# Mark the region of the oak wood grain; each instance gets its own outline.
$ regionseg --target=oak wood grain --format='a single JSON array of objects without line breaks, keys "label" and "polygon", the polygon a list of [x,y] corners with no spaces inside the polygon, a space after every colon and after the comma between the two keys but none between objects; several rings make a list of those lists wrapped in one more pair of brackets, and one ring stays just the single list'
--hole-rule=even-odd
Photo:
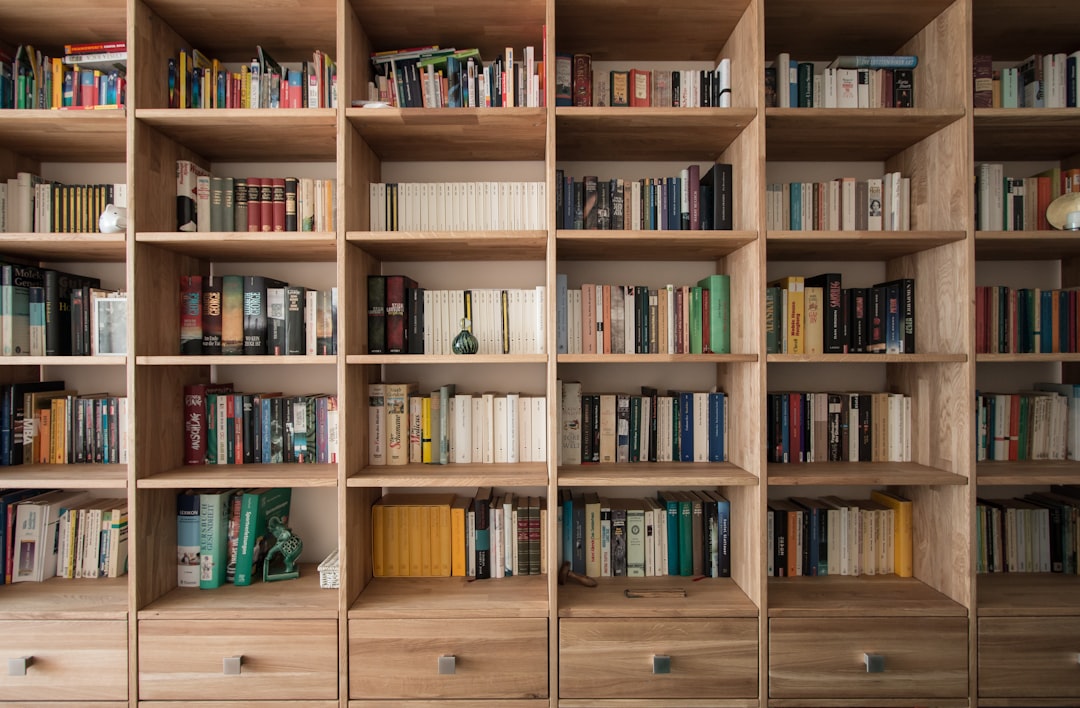
[{"label": "oak wood grain", "polygon": [[1080,617],[1052,617],[1006,617],[980,618],[978,622],[978,691],[980,698],[988,697],[1080,699],[1080,681],[1076,681],[1080,648]]},{"label": "oak wood grain", "polygon": [[9,700],[28,700],[45,697],[70,701],[122,700],[127,698],[127,625],[126,620],[38,619],[33,621],[0,621],[0,633],[4,638],[5,654],[12,658],[26,656],[32,659],[25,676],[10,676],[6,670],[0,676],[0,695]]}]

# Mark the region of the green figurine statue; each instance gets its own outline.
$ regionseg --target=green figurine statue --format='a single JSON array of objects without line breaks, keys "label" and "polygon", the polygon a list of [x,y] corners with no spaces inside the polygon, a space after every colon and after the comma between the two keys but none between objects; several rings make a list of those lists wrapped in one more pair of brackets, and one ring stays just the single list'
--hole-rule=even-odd
[{"label": "green figurine statue", "polygon": [[[268,522],[268,531],[276,539],[276,543],[268,550],[263,562],[263,575],[266,582],[299,578],[299,571],[297,567],[297,561],[303,549],[303,543],[301,539],[293,534],[292,530],[288,527],[277,517],[271,517]],[[283,571],[271,573],[271,563],[279,554],[284,564]]]}]

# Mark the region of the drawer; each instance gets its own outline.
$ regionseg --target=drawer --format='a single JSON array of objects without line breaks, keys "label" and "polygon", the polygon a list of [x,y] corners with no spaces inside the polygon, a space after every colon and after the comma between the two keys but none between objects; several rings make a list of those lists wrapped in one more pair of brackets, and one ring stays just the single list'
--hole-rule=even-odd
[{"label": "drawer", "polygon": [[338,692],[337,621],[327,620],[144,620],[139,622],[139,699],[144,700],[204,700],[208,697],[223,700],[260,700],[336,699]]},{"label": "drawer", "polygon": [[[958,617],[882,617],[857,619],[835,618],[812,619],[784,618],[770,620],[769,655],[769,698],[962,698],[968,694],[968,652],[967,619]],[[866,662],[866,654],[881,658],[883,664],[871,671]]]},{"label": "drawer", "polygon": [[978,681],[980,697],[1059,698],[1080,698],[1080,617],[1032,617],[1012,618],[980,618],[978,626]]},{"label": "drawer", "polygon": [[350,697],[358,699],[409,698],[545,698],[548,694],[548,635],[546,619],[494,619],[429,620],[387,619],[354,620],[349,623],[349,649]]},{"label": "drawer", "polygon": [[[0,697],[6,700],[64,700],[69,701],[126,700],[128,696],[127,635],[127,621],[68,620],[60,621],[17,620],[0,622]],[[10,675],[8,662],[23,657],[31,657],[25,675]]]},{"label": "drawer", "polygon": [[564,619],[560,621],[559,656],[559,698],[647,698],[660,699],[721,697],[734,698],[755,698],[758,692],[758,624],[756,619],[600,619]]}]

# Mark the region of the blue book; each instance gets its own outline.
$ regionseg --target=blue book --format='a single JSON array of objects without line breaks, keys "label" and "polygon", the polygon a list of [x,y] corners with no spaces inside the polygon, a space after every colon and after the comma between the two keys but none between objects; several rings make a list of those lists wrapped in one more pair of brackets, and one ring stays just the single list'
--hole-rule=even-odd
[{"label": "blue book", "polygon": [[789,410],[790,400],[790,394],[783,392],[781,403],[781,445],[782,462],[787,463],[791,461],[790,450],[790,415]]},{"label": "blue book", "polygon": [[679,462],[693,462],[694,438],[693,393],[681,391],[678,395],[679,401],[679,427],[680,449]]},{"label": "blue book", "polygon": [[712,495],[717,498],[719,544],[718,555],[717,577],[731,577],[731,533],[730,502],[724,497],[713,491]]},{"label": "blue book", "polygon": [[826,511],[819,502],[813,499],[804,497],[793,497],[792,500],[804,510],[803,517],[803,574],[813,576],[827,574],[827,553],[825,557],[825,573],[821,568],[822,553],[821,524],[820,516],[826,515]]},{"label": "blue book", "polygon": [[567,303],[568,279],[564,272],[557,274],[557,353],[562,354],[568,353],[568,327],[567,316],[568,318]]},{"label": "blue book", "polygon": [[725,394],[721,392],[710,392],[708,398],[708,409],[709,413],[708,428],[709,432],[708,455],[709,462],[725,462],[724,433],[726,425],[725,418]]},{"label": "blue book", "polygon": [[573,562],[573,506],[571,494],[568,490],[560,490],[560,494],[562,506],[562,545],[563,553],[562,562]]},{"label": "blue book", "polygon": [[790,219],[789,228],[792,230],[802,230],[801,215],[801,203],[802,189],[800,183],[791,183],[789,191],[789,209]]},{"label": "blue book", "polygon": [[793,59],[789,63],[789,70],[788,74],[789,80],[789,98],[791,107],[799,107],[798,94],[798,61]]},{"label": "blue book", "polygon": [[200,560],[199,495],[189,491],[177,495],[177,586],[198,588],[200,583]]}]

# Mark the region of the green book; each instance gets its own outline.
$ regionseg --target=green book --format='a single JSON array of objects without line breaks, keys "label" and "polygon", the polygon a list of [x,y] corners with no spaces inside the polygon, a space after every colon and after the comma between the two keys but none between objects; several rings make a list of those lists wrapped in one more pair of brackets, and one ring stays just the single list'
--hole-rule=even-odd
[{"label": "green book", "polygon": [[726,354],[731,352],[730,341],[730,276],[723,274],[715,274],[702,279],[696,284],[708,292],[709,332],[709,341],[703,345],[707,344],[709,352],[716,354]]},{"label": "green book", "polygon": [[685,492],[679,492],[677,497],[679,502],[679,548],[680,576],[692,576],[694,572],[693,533],[693,501],[690,494]]},{"label": "green book", "polygon": [[224,584],[228,557],[227,538],[229,499],[236,490],[230,489],[219,489],[199,492],[199,557],[200,561],[199,584],[200,589],[214,589]]},{"label": "green book", "polygon": [[690,288],[690,330],[689,334],[691,354],[699,354],[703,353],[703,344],[702,340],[703,326],[703,313],[702,290],[702,286],[694,286]]},{"label": "green book", "polygon": [[250,585],[262,570],[261,565],[267,551],[272,547],[274,542],[267,532],[267,523],[270,518],[277,517],[287,526],[291,501],[291,488],[262,488],[244,492],[241,502],[239,534],[234,582],[238,586]]},{"label": "green book", "polygon": [[766,343],[766,353],[780,353],[778,341],[778,335],[776,323],[777,304],[779,299],[779,289],[775,287],[768,287],[765,292],[766,296],[765,303],[765,321]]}]

